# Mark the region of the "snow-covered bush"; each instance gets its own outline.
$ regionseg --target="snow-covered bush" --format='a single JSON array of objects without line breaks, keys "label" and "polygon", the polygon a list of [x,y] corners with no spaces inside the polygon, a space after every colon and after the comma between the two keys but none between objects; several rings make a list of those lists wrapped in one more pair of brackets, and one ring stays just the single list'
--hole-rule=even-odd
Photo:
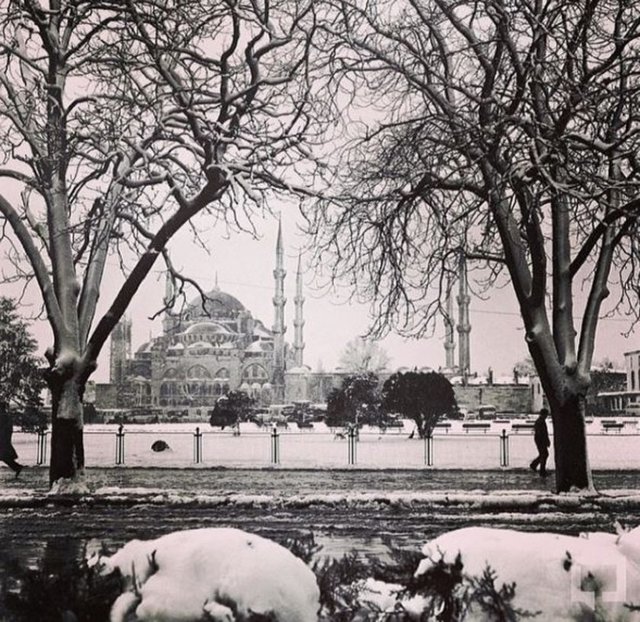
[{"label": "snow-covered bush", "polygon": [[35,566],[21,564],[14,560],[3,562],[3,572],[0,576],[0,620],[6,622],[107,622],[111,605],[121,591],[120,582],[116,576],[102,577],[88,564],[84,555],[79,563],[68,561],[64,564],[57,560],[55,565],[42,561]]},{"label": "snow-covered bush", "polygon": [[170,533],[154,540],[132,540],[111,556],[98,559],[104,575],[118,570],[125,581],[125,590],[112,606],[111,622],[124,622],[132,618],[141,622],[150,621],[199,622],[204,619],[219,622],[249,622],[261,620],[275,622],[316,622],[319,605],[319,591],[313,572],[287,549],[270,540],[233,528],[204,528]]},{"label": "snow-covered bush", "polygon": [[514,607],[515,585],[496,587],[495,572],[488,566],[477,576],[464,573],[461,557],[457,556],[451,564],[441,559],[429,571],[417,576],[416,569],[423,558],[419,553],[398,549],[391,549],[391,560],[386,562],[363,558],[355,554],[348,555],[339,560],[332,560],[316,567],[323,605],[321,620],[325,622],[424,622],[428,621],[463,622],[474,607],[486,614],[486,620],[509,622],[530,617],[531,613]]},{"label": "snow-covered bush", "polygon": [[525,613],[533,614],[540,611],[540,620],[569,621],[580,619],[611,621],[640,621],[640,612],[634,610],[640,599],[640,527],[618,537],[607,534],[595,534],[578,537],[548,533],[528,533],[505,529],[470,527],[449,532],[427,543],[423,548],[424,559],[416,572],[416,580],[426,579],[441,567],[459,566],[466,577],[482,577],[490,565],[491,581],[502,600],[506,599],[512,612],[518,613],[518,617],[490,617],[487,613],[487,600],[470,599],[464,620],[518,619]]},{"label": "snow-covered bush", "polygon": [[[423,552],[391,548],[391,557],[382,561],[353,553],[338,560],[321,556],[312,535],[282,540],[283,546],[238,530],[209,529],[180,532],[149,541],[132,541],[110,556],[96,556],[101,564],[66,564],[58,569],[6,567],[0,586],[0,619],[9,622],[107,622],[111,608],[111,620],[185,620],[239,622],[319,621],[324,622],[458,622],[480,620],[592,620],[600,622],[630,622],[639,620],[640,528],[618,534],[592,533],[577,537],[481,528],[468,528],[449,532],[425,544]],[[100,576],[98,569],[107,572],[118,568],[125,581],[125,591],[113,575]],[[218,534],[210,541],[206,533]]]}]

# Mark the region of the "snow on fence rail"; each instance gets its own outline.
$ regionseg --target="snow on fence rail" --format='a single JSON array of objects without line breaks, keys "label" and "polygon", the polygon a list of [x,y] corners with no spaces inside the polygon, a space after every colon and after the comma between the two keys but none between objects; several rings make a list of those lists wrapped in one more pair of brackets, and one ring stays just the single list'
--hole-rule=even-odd
[{"label": "snow on fence rail", "polygon": [[[332,431],[325,427],[322,431],[300,431],[294,425],[288,429],[255,427],[243,424],[240,431],[226,430],[221,431],[192,424],[167,424],[156,426],[86,425],[84,437],[87,466],[186,467],[193,465],[235,467],[266,467],[279,465],[286,468],[341,468],[347,466],[366,468],[458,468],[479,469],[526,467],[536,454],[531,430],[478,430],[467,429],[463,431],[439,430],[429,439],[420,439],[404,430],[382,432],[372,428],[355,433]],[[588,436],[591,466],[597,469],[640,468],[640,434],[603,431]],[[21,460],[27,464],[46,465],[49,459],[49,433],[14,432],[14,443]],[[153,451],[152,446],[159,441],[167,447],[162,451]]]}]

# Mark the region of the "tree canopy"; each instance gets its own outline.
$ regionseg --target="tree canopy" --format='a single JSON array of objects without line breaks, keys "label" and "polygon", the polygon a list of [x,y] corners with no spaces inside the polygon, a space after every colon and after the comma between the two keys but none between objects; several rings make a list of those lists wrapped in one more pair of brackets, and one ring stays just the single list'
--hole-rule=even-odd
[{"label": "tree canopy", "polygon": [[350,373],[379,373],[387,368],[390,362],[390,358],[388,354],[376,341],[360,337],[356,337],[348,342],[340,356],[339,363],[339,367]]},{"label": "tree canopy", "polygon": [[[451,3],[447,1],[341,0],[340,17],[332,30],[334,45],[332,76],[347,95],[348,117],[359,122],[347,135],[335,173],[334,192],[309,210],[310,228],[315,235],[319,263],[334,266],[333,275],[374,301],[374,335],[393,328],[414,336],[430,331],[452,293],[458,255],[464,253],[475,289],[510,283],[520,308],[527,344],[550,405],[553,421],[557,489],[592,488],[583,415],[599,315],[620,308],[638,320],[640,281],[637,224],[640,211],[640,171],[636,160],[640,139],[637,109],[640,23],[635,6],[625,0],[510,2],[487,0]],[[603,302],[615,290],[617,299]],[[585,300],[580,309],[577,293]]]},{"label": "tree canopy", "polygon": [[210,417],[210,425],[222,427],[233,426],[244,420],[251,410],[256,401],[243,391],[229,391],[227,394],[222,396],[217,400]]},{"label": "tree canopy", "polygon": [[409,371],[395,373],[385,381],[382,390],[382,408],[389,413],[399,413],[415,422],[420,438],[430,436],[438,420],[445,416],[453,416],[457,411],[457,404],[453,388],[449,380],[444,376],[436,372],[425,372]]},{"label": "tree canopy", "polygon": [[379,406],[380,402],[379,381],[377,375],[372,372],[349,375],[345,377],[340,388],[333,389],[327,399],[327,411],[325,421],[329,426],[342,426],[346,424],[363,425],[378,425],[380,421],[380,411]]},{"label": "tree canopy", "polygon": [[35,355],[37,347],[35,339],[29,334],[27,325],[18,315],[15,302],[11,298],[0,297],[0,408],[5,412],[10,409],[19,412],[31,411],[38,408],[42,403],[41,395],[45,387],[44,374],[44,361],[39,360]]}]

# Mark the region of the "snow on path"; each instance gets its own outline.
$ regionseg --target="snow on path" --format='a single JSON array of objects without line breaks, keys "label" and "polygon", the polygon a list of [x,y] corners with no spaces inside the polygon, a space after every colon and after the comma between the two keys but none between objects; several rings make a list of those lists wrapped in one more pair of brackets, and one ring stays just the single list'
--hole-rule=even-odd
[{"label": "snow on path", "polygon": [[415,505],[463,506],[472,511],[527,508],[535,506],[541,509],[553,509],[568,510],[582,508],[631,508],[640,505],[640,489],[614,489],[602,491],[595,495],[577,493],[557,494],[540,491],[508,491],[464,490],[408,492],[373,491],[369,492],[345,491],[300,494],[290,493],[267,493],[257,494],[226,491],[215,493],[162,488],[103,486],[90,493],[74,496],[53,494],[30,488],[0,488],[0,507],[25,507],[56,502],[86,504],[94,502],[107,503],[138,502],[142,503],[174,505],[193,504],[205,506],[231,505],[238,506],[274,506],[294,508],[315,505],[337,506],[363,506],[381,504],[401,507]]}]

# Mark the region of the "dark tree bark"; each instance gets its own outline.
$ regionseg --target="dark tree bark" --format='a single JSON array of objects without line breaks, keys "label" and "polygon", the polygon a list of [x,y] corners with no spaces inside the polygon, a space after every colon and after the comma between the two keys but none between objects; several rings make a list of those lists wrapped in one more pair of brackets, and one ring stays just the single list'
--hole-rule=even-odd
[{"label": "dark tree bark", "polygon": [[574,489],[583,490],[593,490],[593,482],[588,458],[586,429],[585,428],[585,399],[581,396],[573,395],[565,403],[551,405],[551,414],[553,422],[553,440],[554,450],[556,491],[561,492],[569,492]]}]

